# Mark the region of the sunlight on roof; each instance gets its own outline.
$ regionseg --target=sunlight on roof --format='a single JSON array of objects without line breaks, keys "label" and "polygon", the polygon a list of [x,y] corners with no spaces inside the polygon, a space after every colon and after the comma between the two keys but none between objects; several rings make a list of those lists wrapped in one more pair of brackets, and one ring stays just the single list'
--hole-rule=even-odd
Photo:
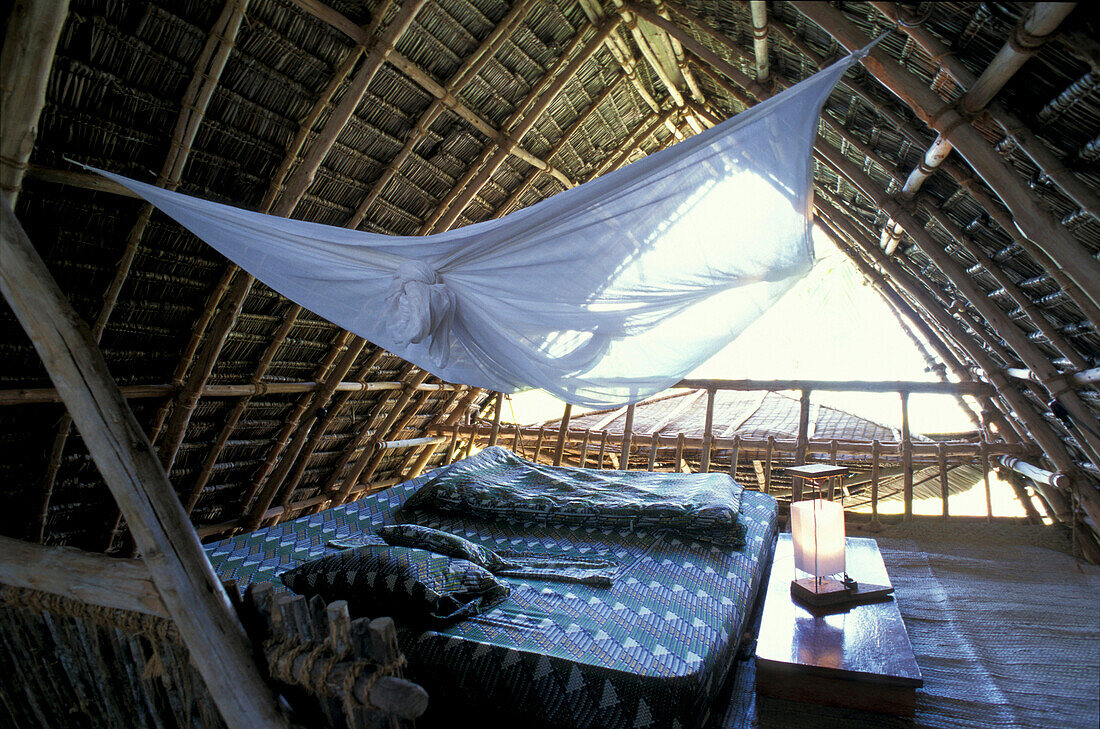
[{"label": "sunlight on roof", "polygon": [[[876,380],[937,381],[935,374],[926,371],[925,361],[881,297],[863,281],[861,275],[827,237],[815,228],[814,239],[817,261],[812,271],[737,339],[690,374],[691,378],[756,379]],[[942,395],[911,394],[909,404],[911,427],[914,432],[937,433],[973,430],[973,425],[954,397]],[[813,402],[832,406],[891,427],[900,427],[900,399],[894,394],[813,392]],[[512,408],[518,422],[529,423],[560,417],[564,403],[541,391],[512,395]]]}]

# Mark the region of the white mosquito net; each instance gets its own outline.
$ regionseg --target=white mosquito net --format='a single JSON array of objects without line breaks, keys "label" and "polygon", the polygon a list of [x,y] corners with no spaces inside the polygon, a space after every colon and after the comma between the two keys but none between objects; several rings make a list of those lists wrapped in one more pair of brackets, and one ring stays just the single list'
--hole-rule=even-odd
[{"label": "white mosquito net", "polygon": [[860,51],[761,104],[683,142],[504,217],[422,237],[388,236],[260,214],[170,191],[99,170],[163,211],[265,284],[299,304],[445,380],[509,393],[534,386],[580,406],[612,406],[636,401],[667,388],[734,339],[811,268],[812,149],[822,105],[841,76],[862,55]]}]

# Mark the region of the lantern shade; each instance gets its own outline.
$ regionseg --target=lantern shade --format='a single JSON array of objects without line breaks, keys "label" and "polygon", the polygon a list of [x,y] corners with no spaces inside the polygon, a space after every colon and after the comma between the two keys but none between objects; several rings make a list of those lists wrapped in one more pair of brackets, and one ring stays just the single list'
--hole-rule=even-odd
[{"label": "lantern shade", "polygon": [[845,531],[843,507],[831,501],[818,499],[793,503],[791,507],[791,524],[795,563],[796,568],[816,577],[821,577],[845,572]]}]

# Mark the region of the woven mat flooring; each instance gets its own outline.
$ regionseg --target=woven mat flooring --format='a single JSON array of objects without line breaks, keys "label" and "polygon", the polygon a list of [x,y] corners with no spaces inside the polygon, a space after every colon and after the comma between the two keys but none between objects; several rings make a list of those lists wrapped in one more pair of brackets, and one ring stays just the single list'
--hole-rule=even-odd
[{"label": "woven mat flooring", "polygon": [[1077,562],[1069,552],[1070,537],[1062,528],[1009,525],[903,524],[876,535],[926,684],[917,693],[917,717],[911,720],[754,697],[754,660],[742,660],[715,705],[728,707],[708,723],[707,729],[803,728],[812,729],[948,729],[978,727],[1036,729],[1055,727],[1094,729],[1100,725],[1100,567]]}]

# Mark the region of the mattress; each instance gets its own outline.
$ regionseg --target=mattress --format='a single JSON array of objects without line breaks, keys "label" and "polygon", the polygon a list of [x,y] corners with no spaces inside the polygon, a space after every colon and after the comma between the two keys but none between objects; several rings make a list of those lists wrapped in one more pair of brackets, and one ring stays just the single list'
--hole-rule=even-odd
[{"label": "mattress", "polygon": [[448,713],[465,704],[478,718],[521,721],[528,726],[593,728],[694,727],[704,722],[710,704],[724,680],[774,548],[778,511],[773,497],[745,490],[740,515],[746,529],[746,546],[733,549],[662,534],[532,524],[515,525],[450,515],[398,511],[403,503],[433,476],[428,474],[353,503],[205,546],[212,564],[222,579],[235,578],[241,585],[267,580],[279,587],[278,572],[327,553],[330,539],[362,536],[385,524],[409,521],[449,531],[496,550],[613,556],[622,567],[612,588],[517,578],[502,578],[513,588],[509,600],[491,612],[436,631],[401,631],[399,638],[409,663],[408,676],[422,684],[433,698],[427,720],[442,706]]}]

